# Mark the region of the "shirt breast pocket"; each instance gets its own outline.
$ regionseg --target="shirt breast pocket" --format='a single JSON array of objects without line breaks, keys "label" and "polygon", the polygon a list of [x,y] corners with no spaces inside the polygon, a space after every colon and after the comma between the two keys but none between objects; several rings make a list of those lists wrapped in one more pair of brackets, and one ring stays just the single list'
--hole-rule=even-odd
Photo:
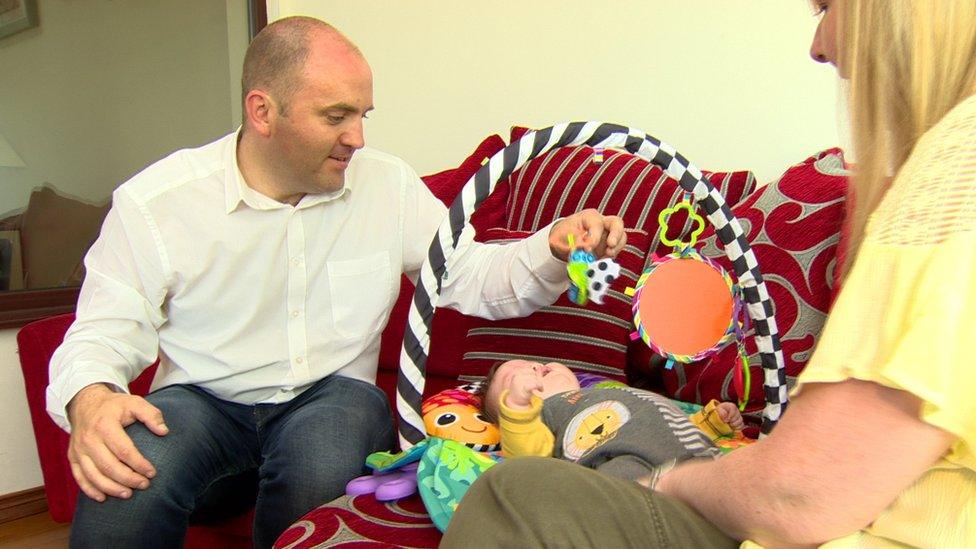
[{"label": "shirt breast pocket", "polygon": [[334,327],[337,333],[347,337],[358,338],[366,336],[380,329],[384,324],[392,299],[392,272],[390,258],[386,251],[355,259],[327,262]]}]

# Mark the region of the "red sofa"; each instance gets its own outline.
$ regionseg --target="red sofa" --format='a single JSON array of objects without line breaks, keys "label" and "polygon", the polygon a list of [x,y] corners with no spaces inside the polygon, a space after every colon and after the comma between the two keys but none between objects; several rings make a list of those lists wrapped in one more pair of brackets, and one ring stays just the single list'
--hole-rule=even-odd
[{"label": "red sofa", "polygon": [[[780,181],[757,190],[750,172],[711,174],[712,182],[722,191],[741,219],[745,219],[763,271],[777,276],[767,278],[776,306],[783,343],[797,349],[812,347],[834,293],[833,274],[843,211],[845,178],[823,167],[839,156],[838,151],[826,151],[792,167]],[[469,318],[449,310],[438,309],[433,325],[426,396],[457,385],[468,376],[483,375],[495,352],[510,356],[517,350],[526,355],[561,360],[579,368],[644,385],[673,396],[697,391],[699,400],[730,399],[726,377],[728,366],[705,364],[703,368],[687,367],[679,383],[655,371],[645,345],[630,343],[626,318],[603,324],[574,320],[572,308],[555,305],[525,319],[491,322]],[[591,148],[560,148],[530,162],[498,186],[472,219],[481,240],[511,240],[538,229],[558,217],[589,206],[623,217],[631,231],[632,275],[638,274],[652,252],[663,252],[656,235],[656,214],[682,196],[676,184],[642,159],[608,150],[603,161],[596,161]],[[420,547],[435,546],[441,536],[428,520],[418,497],[383,506],[368,495],[350,499],[342,498],[310,512],[278,541],[281,546],[370,540],[374,543]],[[44,390],[47,383],[47,363],[71,321],[70,314],[26,325],[17,337],[49,505],[56,521],[70,521],[77,490],[66,462],[67,437],[48,417],[44,409]],[[383,333],[377,383],[395,403],[396,370],[412,285],[404,279],[399,300]],[[486,159],[506,145],[499,136],[490,136],[456,168],[422,178],[436,196],[448,204]],[[246,515],[224,524],[190,528],[187,546],[249,546],[250,517]],[[587,335],[586,339],[602,339],[589,361],[575,360],[590,350],[577,342],[554,345],[549,337],[531,337],[529,331]],[[763,399],[761,383],[755,383],[747,410],[756,421]],[[152,375],[148,371],[132,384],[133,392],[144,392]],[[788,375],[797,375],[806,360],[788,358]],[[761,370],[756,366],[753,379],[761,379]],[[715,249],[712,257],[722,256],[721,250]],[[525,130],[514,129],[513,139]],[[807,308],[820,314],[804,314]]]}]

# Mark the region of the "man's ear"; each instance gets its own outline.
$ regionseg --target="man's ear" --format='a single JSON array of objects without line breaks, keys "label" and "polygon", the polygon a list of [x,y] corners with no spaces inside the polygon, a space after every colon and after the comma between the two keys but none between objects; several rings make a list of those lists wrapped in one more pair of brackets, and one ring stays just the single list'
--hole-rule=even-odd
[{"label": "man's ear", "polygon": [[265,137],[269,137],[272,131],[273,125],[278,115],[278,109],[276,104],[269,94],[259,89],[253,89],[245,96],[244,105],[245,112],[244,113],[246,123],[251,127],[259,134]]}]

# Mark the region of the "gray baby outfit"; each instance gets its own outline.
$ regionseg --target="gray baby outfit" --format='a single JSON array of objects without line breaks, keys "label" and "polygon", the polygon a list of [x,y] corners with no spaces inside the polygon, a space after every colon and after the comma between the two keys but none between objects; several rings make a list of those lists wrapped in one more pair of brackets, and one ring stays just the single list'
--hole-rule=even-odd
[{"label": "gray baby outfit", "polygon": [[657,394],[632,388],[618,387],[606,388],[592,387],[551,396],[543,401],[541,419],[555,437],[553,456],[568,460],[619,478],[634,480],[654,473],[662,466],[697,458],[716,458],[722,454],[708,436],[692,423],[687,416],[666,398]]}]

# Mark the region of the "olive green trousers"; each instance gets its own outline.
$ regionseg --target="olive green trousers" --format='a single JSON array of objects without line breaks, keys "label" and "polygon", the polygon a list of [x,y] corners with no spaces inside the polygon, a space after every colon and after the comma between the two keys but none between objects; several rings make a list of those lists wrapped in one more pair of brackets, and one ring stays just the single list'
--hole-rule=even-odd
[{"label": "olive green trousers", "polygon": [[510,459],[488,470],[468,491],[452,518],[441,545],[446,548],[491,547],[527,548],[532,547],[580,547],[621,548],[631,547],[686,548],[738,547],[739,543],[726,535],[684,503],[652,491],[633,482],[607,476],[576,464],[553,458],[525,458]]}]

